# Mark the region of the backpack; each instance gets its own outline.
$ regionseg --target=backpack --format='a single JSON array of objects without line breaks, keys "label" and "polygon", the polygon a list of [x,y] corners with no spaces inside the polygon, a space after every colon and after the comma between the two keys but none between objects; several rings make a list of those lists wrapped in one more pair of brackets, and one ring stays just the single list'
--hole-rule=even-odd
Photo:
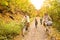
[{"label": "backpack", "polygon": [[47,21],[45,24],[48,26],[52,26],[53,21],[52,23],[52,21]]}]

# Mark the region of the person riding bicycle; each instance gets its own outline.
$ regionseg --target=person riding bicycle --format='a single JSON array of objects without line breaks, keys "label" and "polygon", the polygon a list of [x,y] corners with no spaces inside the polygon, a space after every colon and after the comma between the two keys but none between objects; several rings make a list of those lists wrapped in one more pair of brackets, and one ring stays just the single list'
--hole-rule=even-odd
[{"label": "person riding bicycle", "polygon": [[46,28],[46,31],[48,34],[51,33],[50,28],[51,25],[52,27],[52,20],[50,16],[46,13],[45,12],[42,22],[42,26],[43,24]]},{"label": "person riding bicycle", "polygon": [[35,21],[35,27],[37,28],[38,23],[37,18],[36,16]]},{"label": "person riding bicycle", "polygon": [[23,36],[25,32],[29,30],[28,29],[30,25],[30,20],[28,15],[26,14],[22,15],[24,16],[22,20],[24,26],[23,29]]}]

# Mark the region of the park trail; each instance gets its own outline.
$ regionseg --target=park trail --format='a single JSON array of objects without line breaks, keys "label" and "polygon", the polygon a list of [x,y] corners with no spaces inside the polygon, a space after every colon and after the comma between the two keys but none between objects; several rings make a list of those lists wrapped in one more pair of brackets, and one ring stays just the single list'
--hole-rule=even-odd
[{"label": "park trail", "polygon": [[[27,31],[27,35],[26,33],[22,39],[23,40],[49,40],[45,30],[45,27],[40,24],[40,17],[37,17],[38,24],[36,29],[35,24],[35,17],[33,20],[30,24],[29,31],[28,33]],[[15,40],[21,40],[19,35],[16,39],[15,37]]]}]

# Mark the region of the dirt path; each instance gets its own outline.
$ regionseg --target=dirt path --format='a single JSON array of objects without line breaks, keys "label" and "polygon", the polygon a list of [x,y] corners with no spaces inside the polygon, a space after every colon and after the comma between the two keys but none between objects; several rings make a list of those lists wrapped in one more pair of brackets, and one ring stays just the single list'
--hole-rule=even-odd
[{"label": "dirt path", "polygon": [[47,40],[47,36],[45,30],[45,28],[39,23],[40,21],[39,17],[37,20],[38,20],[38,25],[36,29],[34,22],[35,23],[34,19],[30,26],[29,31],[22,40]]}]

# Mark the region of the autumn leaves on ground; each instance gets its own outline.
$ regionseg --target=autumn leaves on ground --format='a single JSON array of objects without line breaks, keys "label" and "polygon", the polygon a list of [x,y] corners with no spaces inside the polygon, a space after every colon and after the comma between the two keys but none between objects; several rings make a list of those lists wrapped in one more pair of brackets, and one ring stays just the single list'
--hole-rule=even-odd
[{"label": "autumn leaves on ground", "polygon": [[[56,38],[56,40],[60,40],[60,0],[45,0],[44,3],[40,10],[37,10],[35,9],[34,5],[32,5],[32,3],[30,2],[30,0],[24,0],[24,1],[23,0],[0,0],[0,40],[17,40],[18,39],[18,40],[45,40],[45,39],[47,40],[51,38],[52,35],[54,37]],[[53,25],[52,25],[52,28],[50,28],[51,32],[50,36],[47,36],[47,34],[45,33],[45,27],[40,24],[38,25],[37,29],[35,28],[35,26],[34,26],[34,19],[36,17],[37,14],[41,18],[43,17],[44,13],[48,13],[50,17],[51,15],[52,21],[53,21]],[[29,27],[29,32],[26,33],[25,37],[22,37],[21,33],[24,27],[24,24],[21,22],[23,18],[24,14],[28,14],[30,18],[30,27]],[[25,12],[26,12],[26,13]],[[39,21],[38,22],[39,22]]]}]

